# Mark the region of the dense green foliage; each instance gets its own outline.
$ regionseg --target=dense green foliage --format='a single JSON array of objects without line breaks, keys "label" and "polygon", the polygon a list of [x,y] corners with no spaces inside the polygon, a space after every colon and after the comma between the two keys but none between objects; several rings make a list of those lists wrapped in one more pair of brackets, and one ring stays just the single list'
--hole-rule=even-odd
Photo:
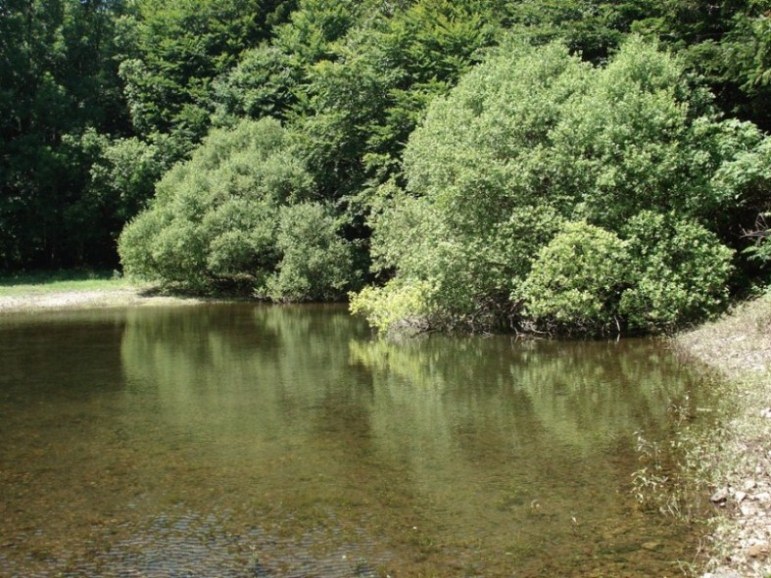
[{"label": "dense green foliage", "polygon": [[771,5],[768,0],[736,0],[718,5],[700,0],[647,1],[349,0],[328,3],[321,0],[10,0],[0,5],[0,271],[75,266],[123,266],[128,274],[202,291],[247,291],[274,301],[338,299],[367,280],[374,284],[357,295],[352,305],[379,327],[519,327],[588,332],[667,329],[717,312],[733,289],[766,279],[771,258],[765,217],[771,210],[771,145],[762,131],[771,128]]},{"label": "dense green foliage", "polygon": [[72,0],[11,0],[0,5],[0,268],[6,269],[32,263],[56,262],[68,265],[84,260],[100,263],[113,250],[94,247],[92,243],[103,238],[105,225],[98,207],[88,201],[89,166],[93,156],[80,139],[85,127],[95,125],[106,131],[119,131],[125,127],[127,119],[119,90],[115,65],[115,17],[107,12],[100,1],[81,2]]},{"label": "dense green foliage", "polygon": [[613,233],[585,222],[569,223],[545,246],[538,252],[529,274],[519,291],[524,295],[527,316],[543,324],[547,323],[570,330],[593,331],[602,330],[619,319],[619,299],[629,281],[630,261],[626,243]]},{"label": "dense green foliage", "polygon": [[157,194],[149,208],[129,223],[123,232],[119,246],[125,271],[131,275],[202,291],[227,289],[254,290],[260,295],[282,299],[307,300],[340,298],[354,278],[351,244],[337,234],[338,224],[327,208],[314,200],[313,180],[288,148],[286,132],[275,119],[245,120],[232,128],[213,130],[188,161],[178,164],[159,181]]},{"label": "dense green foliage", "polygon": [[354,309],[367,313],[380,327],[400,295],[416,307],[403,316],[428,326],[467,325],[474,329],[512,322],[558,329],[598,332],[614,329],[663,329],[697,319],[716,310],[725,300],[732,252],[718,240],[729,236],[725,218],[743,201],[734,194],[744,176],[727,171],[748,155],[756,155],[767,146],[758,130],[749,124],[719,120],[704,90],[691,86],[680,62],[638,38],[629,39],[606,66],[594,67],[573,56],[559,43],[536,48],[521,44],[506,46],[464,77],[448,97],[434,100],[423,125],[412,134],[404,155],[408,199],[399,199],[373,216],[373,255],[382,257],[376,265],[396,272],[384,289],[361,293],[354,301]]},{"label": "dense green foliage", "polygon": [[716,312],[727,298],[727,282],[732,271],[730,250],[722,245],[714,235],[694,222],[672,221],[670,217],[650,211],[643,211],[633,218],[624,228],[625,240],[607,230],[582,222],[570,223],[539,252],[520,291],[524,298],[525,317],[548,329],[566,332],[597,333],[621,330],[621,323],[634,330],[657,330],[673,328],[684,322],[704,318]]},{"label": "dense green foliage", "polygon": [[205,132],[209,122],[211,81],[232,67],[246,45],[269,37],[276,3],[241,0],[221,2],[134,0],[11,0],[0,5],[0,269],[11,271],[24,267],[99,266],[116,265],[115,240],[127,218],[134,215],[153,193],[153,185],[173,162],[185,156]]}]

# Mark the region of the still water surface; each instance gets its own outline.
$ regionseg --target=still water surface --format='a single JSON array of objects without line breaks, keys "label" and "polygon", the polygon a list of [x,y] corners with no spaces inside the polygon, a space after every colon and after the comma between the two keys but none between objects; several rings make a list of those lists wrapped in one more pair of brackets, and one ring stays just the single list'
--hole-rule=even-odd
[{"label": "still water surface", "polygon": [[678,560],[693,560],[694,529],[637,506],[631,491],[632,473],[640,467],[636,434],[665,445],[675,429],[672,407],[697,403],[699,382],[660,342],[640,340],[567,343],[517,341],[511,337],[439,337],[391,344],[373,338],[366,326],[338,307],[272,307],[247,304],[0,316],[0,576],[209,577],[490,576],[679,576]]}]

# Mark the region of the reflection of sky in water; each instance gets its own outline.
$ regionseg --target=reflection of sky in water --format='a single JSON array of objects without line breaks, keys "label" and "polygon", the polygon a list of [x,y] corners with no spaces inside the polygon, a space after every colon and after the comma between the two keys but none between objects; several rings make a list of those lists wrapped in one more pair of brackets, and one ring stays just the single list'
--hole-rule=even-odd
[{"label": "reflection of sky in water", "polygon": [[372,339],[366,327],[336,307],[266,307],[245,304],[4,318],[0,323],[0,433],[6,442],[0,451],[2,489],[0,573],[52,576],[60,573],[161,576],[377,576],[391,570],[401,576],[428,574],[504,576],[573,575],[658,575],[673,571],[676,557],[692,557],[686,528],[636,509],[629,492],[630,475],[639,465],[633,449],[635,431],[660,440],[670,429],[669,405],[698,397],[687,370],[655,341],[587,342],[519,342],[510,337],[439,337],[395,343]]}]

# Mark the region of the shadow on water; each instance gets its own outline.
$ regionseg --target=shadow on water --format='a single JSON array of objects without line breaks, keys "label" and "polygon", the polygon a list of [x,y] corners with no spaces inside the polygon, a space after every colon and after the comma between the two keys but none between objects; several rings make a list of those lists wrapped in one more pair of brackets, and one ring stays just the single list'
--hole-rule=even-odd
[{"label": "shadow on water", "polygon": [[677,574],[677,560],[691,560],[696,534],[687,524],[639,509],[630,492],[631,473],[638,467],[635,433],[663,443],[673,435],[672,403],[697,403],[699,381],[658,342],[649,339],[614,342],[521,342],[509,337],[439,337],[396,343],[372,338],[367,328],[339,307],[269,307],[242,303],[179,309],[139,309],[3,319],[0,329],[0,488],[0,575],[5,576],[525,576],[643,576]]}]

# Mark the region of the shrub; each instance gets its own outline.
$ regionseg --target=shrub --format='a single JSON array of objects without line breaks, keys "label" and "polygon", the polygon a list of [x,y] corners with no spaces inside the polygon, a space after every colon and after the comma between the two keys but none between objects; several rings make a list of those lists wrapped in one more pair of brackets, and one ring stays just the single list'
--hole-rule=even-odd
[{"label": "shrub", "polygon": [[259,277],[261,272],[267,272],[274,269],[279,259],[279,252],[276,246],[276,223],[279,211],[275,204],[251,199],[235,198],[228,200],[206,214],[202,220],[202,228],[209,239],[205,269],[216,276],[225,278],[248,274]]},{"label": "shrub", "polygon": [[721,244],[715,235],[696,222],[645,210],[632,219],[625,228],[631,262],[631,287],[624,291],[619,306],[620,311],[631,327],[651,331],[668,330],[686,323],[699,321],[713,315],[726,305],[728,294],[728,281],[733,271],[732,263],[733,251]]},{"label": "shrub", "polygon": [[629,272],[629,257],[626,243],[613,233],[584,222],[573,222],[567,224],[555,238],[539,251],[529,276],[518,293],[523,299],[525,315],[539,325],[551,330],[577,331],[589,333],[601,333],[613,329],[620,329],[618,306],[621,294],[628,282]]},{"label": "shrub", "polygon": [[276,244],[276,249],[282,256],[276,272],[268,280],[264,290],[265,294],[275,301],[327,301],[341,299],[355,283],[357,277],[354,267],[353,245],[338,234],[339,223],[329,208],[318,203],[303,203],[281,208]]},{"label": "shrub", "polygon": [[[446,326],[467,325],[474,329],[503,325],[518,313],[519,298],[528,305],[523,311],[539,324],[567,331],[607,332],[626,321],[633,329],[664,329],[711,314],[723,302],[731,269],[728,255],[716,235],[730,236],[740,206],[766,197],[768,177],[762,163],[768,156],[760,131],[751,124],[721,120],[711,103],[712,97],[690,79],[679,60],[638,37],[631,37],[603,67],[584,63],[558,43],[535,48],[509,40],[465,76],[449,94],[432,101],[422,125],[413,132],[404,151],[405,193],[392,193],[394,202],[372,218],[374,264],[403,292],[411,283],[431,285],[430,317]],[[657,215],[670,215],[660,227]],[[618,271],[628,271],[628,278],[619,277]],[[639,227],[652,226],[648,235]],[[565,221],[573,224],[559,232]]]},{"label": "shrub", "polygon": [[397,329],[409,328],[420,331],[428,329],[431,325],[431,309],[429,304],[432,294],[432,288],[428,282],[424,281],[401,286],[398,282],[391,282],[382,287],[366,287],[356,294],[351,294],[350,309],[353,314],[360,314],[366,317],[371,326],[384,333]]},{"label": "shrub", "polygon": [[188,161],[174,166],[157,186],[157,194],[150,207],[126,227],[120,239],[119,248],[124,268],[129,275],[205,291],[226,287],[242,289],[250,286],[263,296],[282,301],[337,299],[345,295],[355,279],[351,244],[337,234],[338,224],[330,210],[321,205],[307,202],[313,183],[305,169],[289,150],[284,130],[277,121],[265,119],[258,121],[243,121],[231,129],[215,129]]}]

